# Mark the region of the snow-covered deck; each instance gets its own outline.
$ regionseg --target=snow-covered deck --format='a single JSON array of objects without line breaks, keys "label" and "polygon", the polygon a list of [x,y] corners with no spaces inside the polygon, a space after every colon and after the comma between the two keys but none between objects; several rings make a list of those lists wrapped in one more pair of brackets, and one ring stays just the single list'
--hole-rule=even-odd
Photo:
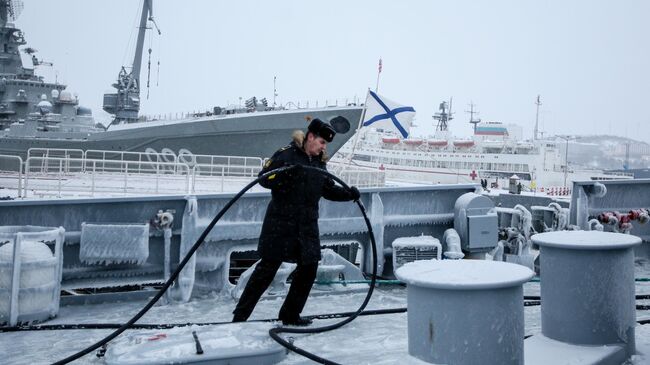
[{"label": "snow-covered deck", "polygon": [[[344,364],[422,364],[424,363],[408,355],[407,313],[357,317],[355,321],[335,331],[309,335],[294,335],[296,345],[325,358]],[[63,358],[94,343],[109,334],[111,330],[67,330],[63,331],[44,331],[0,333],[0,353],[4,354],[2,362],[6,364],[46,364]],[[209,295],[186,303],[154,306],[138,323],[174,323],[231,321],[231,313],[236,303],[231,297]],[[66,306],[62,307],[57,318],[46,324],[81,323],[123,323],[139,310],[146,302],[137,302]],[[348,312],[356,310],[363,300],[365,292],[359,292],[351,294],[311,296],[302,315]],[[384,286],[377,289],[366,309],[406,308],[406,289],[400,286]],[[633,356],[633,364],[646,364],[650,359],[650,325],[641,325],[636,328],[637,349],[645,354]],[[282,302],[282,298],[261,300],[250,319],[276,318]],[[539,306],[525,307],[525,335],[535,335],[541,332]],[[310,360],[291,352],[281,364],[312,364]],[[650,262],[647,258],[637,262],[637,275],[650,275]],[[524,295],[539,295],[539,283],[532,282],[524,285]],[[81,364],[103,364],[102,360],[91,354],[75,362]],[[181,329],[166,330],[130,330],[126,332],[165,333],[172,335]],[[650,283],[637,283],[637,294],[650,293]],[[341,319],[315,320],[314,327],[330,324]],[[650,313],[639,311],[636,319],[650,319]],[[247,324],[227,324],[224,326],[241,326]],[[201,328],[197,326],[196,330],[200,334]]]}]

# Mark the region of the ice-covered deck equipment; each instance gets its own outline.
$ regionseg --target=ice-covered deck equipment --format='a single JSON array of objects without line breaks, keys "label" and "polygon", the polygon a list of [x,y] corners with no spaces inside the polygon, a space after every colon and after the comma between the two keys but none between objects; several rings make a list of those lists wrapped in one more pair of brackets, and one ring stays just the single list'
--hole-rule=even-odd
[{"label": "ice-covered deck equipment", "polygon": [[13,326],[20,322],[42,321],[55,316],[59,312],[61,275],[62,267],[62,253],[61,249],[64,237],[64,228],[29,226],[5,226],[0,228],[0,323],[8,323]]},{"label": "ice-covered deck equipment", "polygon": [[[224,193],[210,195],[64,199],[21,201],[0,201],[0,223],[8,225],[34,224],[65,227],[63,251],[62,288],[72,295],[63,296],[62,302],[126,300],[153,295],[145,286],[161,284],[204,230],[215,215],[235,194]],[[255,252],[266,208],[270,199],[270,192],[252,192],[244,195],[223,217],[210,233],[169,292],[168,299],[187,301],[194,291],[202,290],[230,295],[242,273],[257,259]],[[441,241],[445,231],[453,227],[455,204],[459,197],[478,188],[473,184],[459,184],[401,188],[379,188],[363,189],[361,199],[368,210],[377,245],[378,274],[385,277],[393,277],[392,242],[401,237],[429,236]],[[355,204],[322,200],[320,208],[319,228],[322,248],[333,250],[335,261],[322,263],[327,270],[320,274],[320,282],[334,279],[363,280],[362,272],[370,271],[372,257],[365,223]]]},{"label": "ice-covered deck equipment", "polygon": [[[598,360],[584,362],[590,364],[619,364],[630,358],[635,352],[635,329],[636,323],[634,273],[634,256],[633,247],[641,243],[640,237],[618,233],[592,231],[563,231],[537,234],[532,237],[533,242],[540,246],[541,292],[542,303],[541,312],[542,336],[536,336],[528,340],[526,349],[535,355],[536,363],[557,363],[551,353],[543,350],[553,341],[567,344],[563,347],[583,348],[587,350],[594,347],[608,347]],[[580,358],[581,351],[574,351],[575,361]]]},{"label": "ice-covered deck equipment", "polygon": [[430,260],[409,263],[397,270],[397,277],[407,283],[408,329],[409,354],[427,362],[439,364],[523,364],[524,352],[524,323],[523,284],[533,277],[533,271],[520,265],[502,262],[471,260]]}]

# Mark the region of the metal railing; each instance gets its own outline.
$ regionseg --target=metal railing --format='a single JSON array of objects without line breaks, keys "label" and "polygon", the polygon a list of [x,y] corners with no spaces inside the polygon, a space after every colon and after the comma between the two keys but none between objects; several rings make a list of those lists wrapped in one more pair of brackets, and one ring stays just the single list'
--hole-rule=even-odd
[{"label": "metal railing", "polygon": [[178,162],[178,157],[170,150],[164,148],[161,152],[153,151],[138,152],[106,150],[87,150],[84,155],[84,158],[100,160],[117,160],[136,161],[159,162],[164,162],[173,163]]},{"label": "metal railing", "polygon": [[3,179],[1,186],[2,188],[13,189],[17,189],[17,197],[23,197],[23,179],[24,181],[22,165],[23,167],[23,161],[21,157],[9,155],[0,155],[0,174]]},{"label": "metal railing", "polygon": [[84,158],[85,154],[83,150],[79,149],[71,149],[49,148],[29,148],[27,154],[27,158],[34,157],[43,157],[78,158]]},{"label": "metal railing", "polygon": [[[24,163],[18,156],[0,156],[0,164],[9,159],[15,166],[15,170],[8,174],[0,175],[3,185],[18,192],[15,196],[21,197],[34,196],[82,196],[144,194],[185,194],[235,191],[254,179],[262,168],[264,160],[256,157],[181,154],[177,156],[170,151],[156,152],[136,152],[101,150],[53,149],[34,148],[28,151],[28,158]],[[385,185],[385,171],[358,167],[343,166],[331,162],[331,170],[336,173],[349,184],[361,187],[376,187]]]},{"label": "metal railing", "polygon": [[358,166],[352,166],[342,162],[331,162],[327,164],[329,169],[349,185],[353,185],[361,188],[372,187],[380,187],[385,186],[386,180],[386,174],[384,170],[375,169]]},{"label": "metal railing", "polygon": [[82,159],[46,157],[29,157],[25,163],[24,184],[24,192],[30,191],[35,195],[55,195],[60,198],[63,193],[89,195],[118,193],[123,194],[149,194],[190,193],[191,168],[185,164],[177,163],[138,161]]},{"label": "metal railing", "polygon": [[[215,114],[215,108],[208,108],[196,110],[180,112],[171,112],[149,115],[142,115],[138,117],[140,122],[186,120],[203,117],[222,117],[228,115],[232,112],[236,114],[252,112],[256,108],[247,108],[241,99],[239,104],[232,104],[222,109],[221,114]],[[275,106],[271,103],[264,109],[271,110],[287,110],[332,107],[339,107],[355,105],[362,105],[365,101],[365,97],[356,95],[353,97],[348,97],[330,98],[318,100],[300,100],[277,102]]]}]

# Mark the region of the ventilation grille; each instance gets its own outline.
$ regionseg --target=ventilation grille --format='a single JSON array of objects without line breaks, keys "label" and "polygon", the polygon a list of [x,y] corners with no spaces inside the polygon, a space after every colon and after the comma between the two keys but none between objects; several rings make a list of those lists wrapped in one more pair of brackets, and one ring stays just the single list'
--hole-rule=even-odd
[{"label": "ventilation grille", "polygon": [[427,260],[436,259],[438,256],[438,247],[400,247],[394,250],[396,268],[401,266],[407,263],[419,260]]}]

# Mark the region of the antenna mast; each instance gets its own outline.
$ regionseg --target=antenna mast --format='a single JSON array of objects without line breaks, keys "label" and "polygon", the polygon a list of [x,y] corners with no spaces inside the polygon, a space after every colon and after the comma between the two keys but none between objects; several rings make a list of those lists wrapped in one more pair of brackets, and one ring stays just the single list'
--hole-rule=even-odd
[{"label": "antenna mast", "polygon": [[542,105],[540,98],[540,95],[538,95],[536,101],[536,116],[535,123],[533,140],[537,140],[538,136],[538,125],[539,109],[540,105]]},{"label": "antenna mast", "polygon": [[[446,101],[443,101],[439,106],[440,112],[434,114],[433,119],[437,120],[436,131],[444,132],[448,131],[448,122],[452,120],[453,118],[451,110],[451,106],[448,107]],[[450,99],[449,106],[451,103],[451,97]]]},{"label": "antenna mast", "polygon": [[468,111],[466,111],[466,113],[470,113],[470,119],[469,123],[473,124],[473,128],[474,132],[476,132],[477,124],[481,122],[481,119],[474,119],[474,115],[476,114],[477,116],[479,113],[480,112],[475,112],[474,109],[475,104],[471,101],[469,105],[470,106],[470,110]]}]

